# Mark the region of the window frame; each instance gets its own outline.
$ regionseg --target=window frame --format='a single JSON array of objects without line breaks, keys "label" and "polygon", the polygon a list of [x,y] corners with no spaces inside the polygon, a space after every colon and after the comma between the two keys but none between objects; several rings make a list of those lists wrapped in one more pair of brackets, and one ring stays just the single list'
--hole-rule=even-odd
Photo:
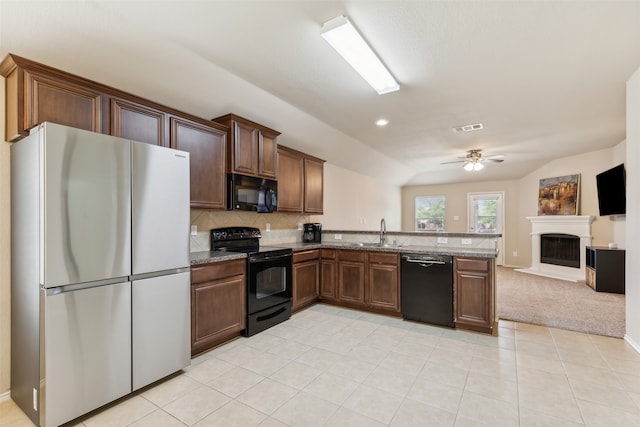
[{"label": "window frame", "polygon": [[[427,195],[425,196],[415,196],[414,201],[414,230],[418,232],[441,232],[446,230],[446,196],[442,195]],[[441,199],[443,204],[443,212],[442,216],[434,216],[422,218],[418,217],[418,199]],[[424,220],[428,220],[431,219],[435,219],[442,222],[441,228],[418,228],[419,221]]]}]

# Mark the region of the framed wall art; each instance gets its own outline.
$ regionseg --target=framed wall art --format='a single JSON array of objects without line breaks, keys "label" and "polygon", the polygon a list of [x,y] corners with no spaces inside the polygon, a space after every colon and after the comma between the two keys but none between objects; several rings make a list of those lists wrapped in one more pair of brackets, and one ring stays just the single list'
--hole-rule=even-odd
[{"label": "framed wall art", "polygon": [[551,178],[540,179],[538,197],[538,215],[578,215],[579,200],[580,174],[564,176]]}]

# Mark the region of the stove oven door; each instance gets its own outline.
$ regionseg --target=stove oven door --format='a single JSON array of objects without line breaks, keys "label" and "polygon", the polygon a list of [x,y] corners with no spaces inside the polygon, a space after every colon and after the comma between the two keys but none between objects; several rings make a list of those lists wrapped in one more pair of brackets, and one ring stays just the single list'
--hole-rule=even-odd
[{"label": "stove oven door", "polygon": [[291,300],[292,296],[292,253],[287,254],[271,255],[268,252],[255,255],[250,255],[248,259],[248,274],[247,281],[248,285],[247,300],[247,310],[248,314],[253,314]]}]

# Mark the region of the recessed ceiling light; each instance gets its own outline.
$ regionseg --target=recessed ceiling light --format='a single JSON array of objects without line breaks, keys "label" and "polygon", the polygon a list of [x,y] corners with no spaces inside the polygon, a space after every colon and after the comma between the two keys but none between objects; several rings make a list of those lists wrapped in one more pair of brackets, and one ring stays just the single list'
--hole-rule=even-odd
[{"label": "recessed ceiling light", "polygon": [[376,125],[382,127],[382,126],[386,126],[389,122],[387,119],[380,119],[375,122]]}]

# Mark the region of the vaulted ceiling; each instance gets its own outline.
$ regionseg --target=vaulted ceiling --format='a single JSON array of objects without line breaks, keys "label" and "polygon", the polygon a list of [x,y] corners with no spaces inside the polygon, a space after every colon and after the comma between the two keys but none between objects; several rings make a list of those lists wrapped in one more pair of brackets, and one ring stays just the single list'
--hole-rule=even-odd
[{"label": "vaulted ceiling", "polygon": [[[284,132],[280,142],[327,159],[331,163],[398,184],[436,183],[518,178],[555,158],[611,147],[625,139],[625,82],[640,65],[640,1],[304,1],[239,0],[229,1],[4,1],[0,2],[0,54],[14,53],[208,118],[231,112],[244,114]],[[398,80],[400,91],[378,96],[319,36],[322,23],[341,14],[347,15]],[[504,163],[487,165],[481,172],[465,172],[459,164],[440,165],[479,148],[485,155],[504,154]],[[466,133],[454,132],[453,127],[482,122],[483,129]],[[233,80],[234,96],[224,96],[226,82]],[[390,121],[384,128],[374,124],[380,117]]]}]

